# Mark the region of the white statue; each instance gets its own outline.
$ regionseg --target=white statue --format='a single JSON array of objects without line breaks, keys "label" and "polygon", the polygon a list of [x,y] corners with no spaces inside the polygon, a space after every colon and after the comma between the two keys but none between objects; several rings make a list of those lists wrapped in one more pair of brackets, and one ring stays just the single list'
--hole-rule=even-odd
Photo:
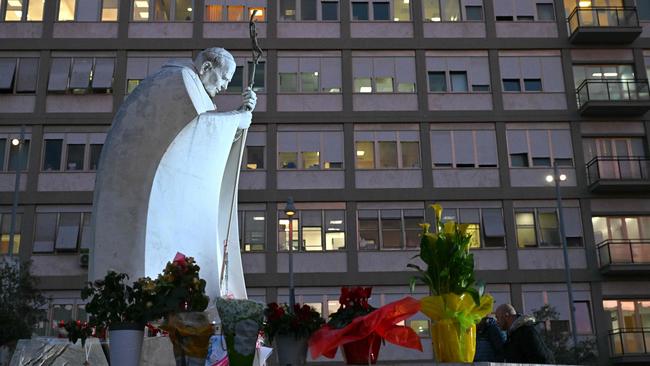
[{"label": "white statue", "polygon": [[[249,88],[244,92],[242,107],[236,111],[219,113],[210,98],[226,89],[235,71],[235,62],[231,54],[220,48],[211,48],[201,52],[194,62],[170,62],[157,73],[146,79],[131,93],[117,112],[103,150],[97,176],[93,211],[94,247],[91,252],[90,279],[103,277],[108,269],[129,273],[133,279],[144,275],[155,277],[178,251],[195,258],[201,269],[201,277],[207,280],[206,292],[212,298],[229,293],[238,298],[246,298],[238,235],[237,214],[237,179],[242,148],[241,131],[249,127],[257,95]],[[228,264],[224,283],[220,288],[220,272],[224,263]],[[228,236],[227,261],[224,257],[226,235]]]}]

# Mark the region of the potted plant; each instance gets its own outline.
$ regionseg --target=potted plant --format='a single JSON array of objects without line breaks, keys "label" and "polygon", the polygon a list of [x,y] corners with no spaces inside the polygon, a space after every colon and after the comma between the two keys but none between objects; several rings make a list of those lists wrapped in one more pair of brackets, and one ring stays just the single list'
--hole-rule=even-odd
[{"label": "potted plant", "polygon": [[269,303],[264,311],[266,321],[263,327],[264,335],[268,337],[270,344],[275,340],[279,364],[284,365],[288,364],[295,365],[302,365],[306,363],[307,345],[309,337],[325,323],[324,319],[320,315],[315,309],[305,304],[301,306],[299,303],[295,304],[293,310],[286,304]]},{"label": "potted plant", "polygon": [[451,221],[442,223],[442,207],[436,204],[432,206],[435,212],[437,232],[429,232],[429,224],[424,224],[419,254],[414,257],[419,257],[426,265],[426,269],[411,263],[406,266],[417,270],[420,274],[410,279],[411,292],[418,281],[424,283],[429,289],[431,295],[421,300],[421,311],[431,319],[432,323],[431,333],[434,352],[438,362],[473,362],[476,342],[476,324],[492,310],[493,298],[489,295],[483,293],[483,285],[476,287],[473,255],[469,250],[471,235],[466,232],[468,226]]},{"label": "potted plant", "polygon": [[90,326],[88,322],[83,322],[79,320],[69,320],[67,323],[61,320],[58,325],[61,335],[68,338],[69,341],[73,344],[80,340],[81,341],[81,345],[84,351],[85,361],[83,365],[85,366],[89,365],[89,359],[90,346],[86,349],[86,339],[89,337],[94,335],[94,328]]},{"label": "potted plant", "polygon": [[165,318],[161,328],[167,332],[173,345],[174,354],[178,365],[200,363],[204,363],[208,350],[209,340],[213,333],[213,326],[205,311],[209,302],[209,298],[205,293],[206,281],[200,278],[199,273],[200,269],[193,257],[188,257],[178,252],[172,262],[168,262],[165,268],[155,281],[155,287],[157,310]]},{"label": "potted plant", "polygon": [[313,334],[309,341],[310,352],[313,360],[322,355],[329,358],[334,358],[338,347],[342,347],[344,358],[348,364],[363,364],[376,363],[381,343],[385,340],[397,345],[422,351],[421,343],[418,335],[409,327],[397,325],[420,310],[420,302],[410,297],[404,298],[376,309],[367,302],[372,292],[372,288],[357,287],[353,288],[342,287],[339,300],[340,306],[336,312],[330,315],[330,319],[327,324]]},{"label": "potted plant", "polygon": [[90,324],[100,329],[105,328],[109,329],[110,359],[112,364],[130,366],[137,366],[139,362],[145,323],[156,316],[154,303],[155,297],[155,287],[152,281],[147,278],[140,279],[131,287],[124,282],[129,278],[127,274],[109,271],[103,279],[88,283],[81,293],[81,297],[85,300],[90,299],[86,306],[86,311],[91,315]]},{"label": "potted plant", "polygon": [[245,299],[223,298],[220,297],[216,299],[216,305],[221,321],[221,326],[222,334],[226,344],[228,361],[230,365],[245,366],[251,366],[254,360],[257,347],[258,336],[263,324],[264,314],[264,308],[263,304],[250,300]]}]

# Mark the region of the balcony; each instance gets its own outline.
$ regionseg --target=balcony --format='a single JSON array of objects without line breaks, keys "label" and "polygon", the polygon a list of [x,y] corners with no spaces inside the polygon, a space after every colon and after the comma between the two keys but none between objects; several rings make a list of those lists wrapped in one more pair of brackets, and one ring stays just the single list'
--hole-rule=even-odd
[{"label": "balcony", "polygon": [[616,364],[635,364],[639,365],[643,364],[648,365],[650,362],[650,328],[631,328],[629,329],[620,329],[614,330],[609,332],[610,350],[610,359]]},{"label": "balcony", "polygon": [[635,7],[576,7],[569,16],[568,21],[571,34],[569,38],[570,42],[575,44],[580,43],[629,43],[635,40],[642,32]]},{"label": "balcony", "polygon": [[620,156],[616,157],[612,156],[600,156],[594,158],[586,164],[589,183],[589,188],[594,192],[621,191],[641,191],[650,189],[650,158],[629,156]]},{"label": "balcony", "polygon": [[648,80],[640,80],[628,79],[618,80],[614,79],[608,80],[603,80],[585,79],[578,87],[576,91],[577,95],[578,110],[582,115],[589,116],[637,116],[642,115],[650,109],[650,97]]},{"label": "balcony", "polygon": [[635,274],[646,272],[650,273],[650,239],[608,239],[596,245],[597,246],[599,265],[601,273],[622,274],[630,273]]}]

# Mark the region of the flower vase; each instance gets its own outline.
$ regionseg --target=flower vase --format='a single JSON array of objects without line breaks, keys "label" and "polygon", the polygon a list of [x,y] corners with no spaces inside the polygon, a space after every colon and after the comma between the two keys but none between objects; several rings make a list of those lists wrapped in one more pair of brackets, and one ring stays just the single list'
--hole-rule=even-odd
[{"label": "flower vase", "polygon": [[382,339],[378,334],[373,333],[368,336],[360,340],[344,344],[343,346],[343,356],[346,364],[353,365],[361,365],[376,364]]},{"label": "flower vase", "polygon": [[460,330],[459,323],[453,319],[443,319],[432,324],[431,328],[432,344],[436,360],[438,363],[445,362],[473,362],[476,348],[476,326],[472,325],[464,330]]},{"label": "flower vase", "polygon": [[209,341],[213,333],[213,327],[206,313],[202,312],[184,312],[186,313],[169,314],[167,321],[160,327],[169,333],[170,342],[172,342],[174,355],[177,365],[204,365],[208,351]]},{"label": "flower vase", "polygon": [[109,351],[111,364],[125,366],[139,366],[142,345],[144,336],[144,325],[132,323],[115,323],[110,325],[109,332]]},{"label": "flower vase", "polygon": [[279,365],[306,365],[306,360],[308,345],[308,338],[304,337],[297,337],[293,335],[278,334],[276,337],[276,349],[278,357],[278,361]]}]

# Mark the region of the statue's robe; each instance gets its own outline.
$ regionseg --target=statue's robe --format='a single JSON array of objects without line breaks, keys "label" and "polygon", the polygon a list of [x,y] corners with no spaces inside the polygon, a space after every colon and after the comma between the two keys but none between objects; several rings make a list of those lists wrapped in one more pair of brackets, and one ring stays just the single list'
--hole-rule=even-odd
[{"label": "statue's robe", "polygon": [[[170,62],[162,70],[146,79],[129,95],[116,114],[103,149],[96,180],[93,211],[94,245],[92,249],[89,275],[91,279],[103,277],[109,269],[128,273],[132,280],[145,275],[154,278],[178,252],[194,257],[201,268],[200,274],[207,282],[206,292],[212,298],[229,293],[238,298],[246,298],[238,235],[236,178],[239,173],[238,163],[243,142],[237,132],[242,119],[251,119],[251,112],[215,113],[215,106],[203,86],[191,63]],[[227,261],[226,281],[220,289],[220,271]],[[228,260],[224,261],[224,244],[229,223]]]}]

